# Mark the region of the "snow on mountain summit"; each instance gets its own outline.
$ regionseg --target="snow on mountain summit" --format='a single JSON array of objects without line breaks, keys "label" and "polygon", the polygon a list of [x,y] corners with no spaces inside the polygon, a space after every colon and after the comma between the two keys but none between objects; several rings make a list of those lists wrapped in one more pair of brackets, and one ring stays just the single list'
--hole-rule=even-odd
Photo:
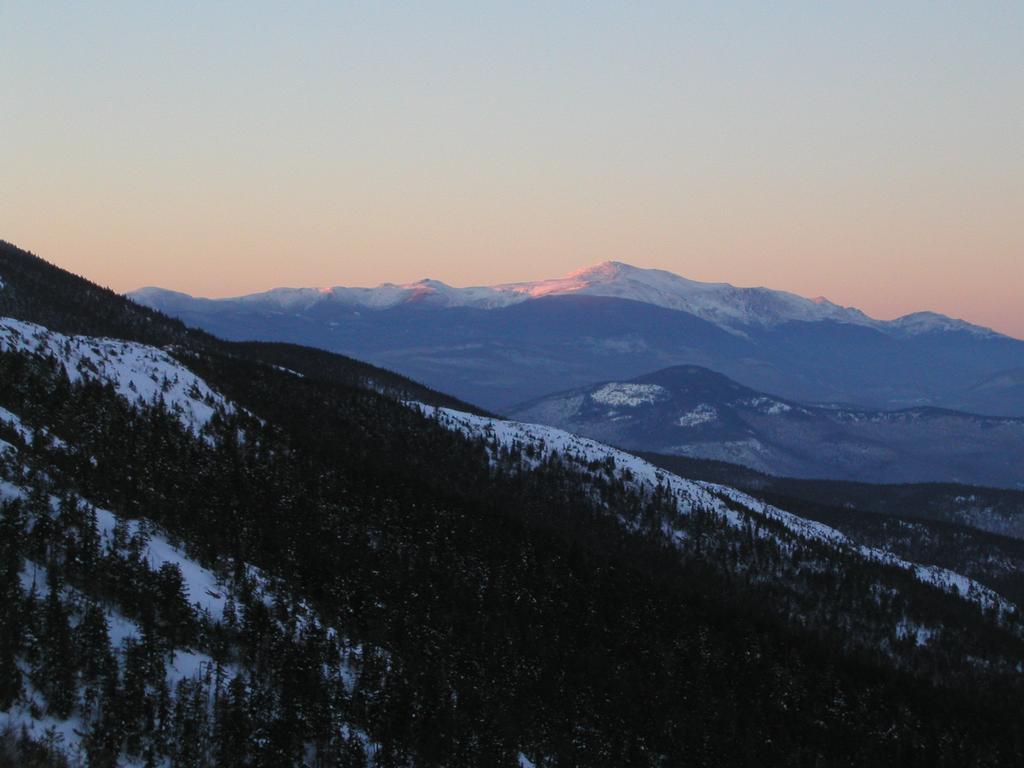
[{"label": "snow on mountain summit", "polygon": [[691,280],[661,269],[643,269],[620,262],[608,261],[554,280],[498,286],[498,289],[525,293],[532,298],[551,295],[576,294],[621,298],[687,312],[724,327],[731,328],[748,325],[771,325],[794,320],[831,320],[867,324],[872,321],[858,310],[841,307],[825,300],[810,300],[791,293],[763,288],[739,288],[726,283],[708,283]]},{"label": "snow on mountain summit", "polygon": [[907,335],[915,335],[935,331],[965,331],[979,336],[998,335],[995,331],[989,328],[975,325],[961,319],[952,318],[948,316],[933,312],[923,311],[905,315],[889,322],[890,327],[897,328]]},{"label": "snow on mountain summit", "polygon": [[[984,336],[995,332],[930,312],[916,313],[894,321],[875,320],[858,309],[836,304],[823,297],[807,298],[789,292],[761,287],[737,287],[727,283],[698,282],[662,269],[641,268],[617,261],[605,261],[558,278],[484,286],[456,287],[431,278],[403,284],[386,283],[373,287],[277,288],[269,291],[230,299],[201,300],[212,305],[238,304],[278,311],[301,311],[329,302],[360,309],[383,310],[405,305],[444,308],[460,307],[497,309],[536,299],[558,296],[579,295],[624,299],[689,313],[733,332],[743,333],[745,328],[774,326],[793,321],[811,322],[828,321],[867,326],[899,335],[910,335],[937,330],[964,330]],[[165,310],[180,306],[183,294],[146,287],[130,295],[138,303]]]}]

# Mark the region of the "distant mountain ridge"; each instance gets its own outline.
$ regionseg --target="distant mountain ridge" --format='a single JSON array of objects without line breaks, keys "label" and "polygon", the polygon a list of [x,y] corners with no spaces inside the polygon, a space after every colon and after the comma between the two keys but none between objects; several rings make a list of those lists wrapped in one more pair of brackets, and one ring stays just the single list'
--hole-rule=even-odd
[{"label": "distant mountain ridge", "polygon": [[626,381],[606,382],[549,396],[511,409],[511,415],[517,419],[542,423],[629,449],[736,463],[770,474],[881,483],[954,482],[1024,489],[1024,419],[995,418],[940,409],[918,408],[895,411],[872,411],[814,406],[776,398],[740,385],[722,375],[696,366],[677,366]]},{"label": "distant mountain ridge", "polygon": [[893,321],[876,320],[855,309],[774,290],[694,282],[667,272],[608,262],[559,279],[481,288],[452,288],[436,281],[371,288],[284,289],[232,299],[200,299],[160,289],[145,289],[130,295],[136,301],[226,339],[290,342],[346,354],[395,371],[496,413],[531,399],[600,381],[625,380],[674,365],[691,364],[711,369],[757,391],[800,402],[838,402],[876,411],[931,406],[998,416],[1024,416],[1024,389],[1016,372],[1024,368],[1024,341],[934,313],[915,313]]},{"label": "distant mountain ridge", "polygon": [[278,309],[284,311],[307,310],[322,304],[382,310],[413,304],[442,308],[464,307],[495,310],[542,297],[576,295],[626,299],[673,310],[684,311],[735,333],[749,326],[771,326],[794,321],[810,322],[827,320],[871,327],[893,335],[910,335],[935,330],[961,330],[980,335],[999,335],[995,331],[932,312],[917,312],[889,321],[872,319],[859,309],[839,306],[822,297],[808,299],[789,292],[760,287],[743,288],[724,283],[697,282],[664,270],[640,268],[618,261],[607,261],[555,279],[460,288],[430,278],[407,284],[384,283],[376,287],[282,288],[228,299],[199,299],[183,293],[152,287],[143,288],[128,294],[140,304],[163,308],[188,308],[196,301],[208,307],[237,305]]}]

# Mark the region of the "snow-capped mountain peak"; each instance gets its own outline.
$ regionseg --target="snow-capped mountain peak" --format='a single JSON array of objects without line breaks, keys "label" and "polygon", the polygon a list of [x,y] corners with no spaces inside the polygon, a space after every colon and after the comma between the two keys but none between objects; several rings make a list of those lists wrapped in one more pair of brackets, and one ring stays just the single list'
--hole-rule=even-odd
[{"label": "snow-capped mountain peak", "polygon": [[832,319],[844,322],[871,323],[870,319],[858,310],[844,308],[823,299],[811,300],[790,293],[763,288],[739,288],[729,284],[693,281],[665,270],[640,268],[620,262],[607,261],[553,280],[497,286],[497,290],[507,290],[525,294],[532,298],[573,293],[626,299],[690,313],[726,328],[737,329],[743,326],[766,326],[794,320],[815,320]]}]

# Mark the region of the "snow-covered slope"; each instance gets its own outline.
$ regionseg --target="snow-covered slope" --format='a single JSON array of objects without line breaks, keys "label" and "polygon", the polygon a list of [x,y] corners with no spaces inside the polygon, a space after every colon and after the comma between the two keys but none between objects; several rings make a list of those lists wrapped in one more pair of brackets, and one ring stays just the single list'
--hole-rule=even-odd
[{"label": "snow-covered slope", "polygon": [[[138,521],[122,521],[124,535],[131,538],[142,534],[146,542],[141,556],[153,571],[166,564],[172,564],[180,570],[190,602],[195,609],[214,621],[222,621],[227,587],[221,578],[196,562],[157,531],[151,528],[147,529]],[[109,545],[119,518],[107,509],[95,508],[97,530],[104,545]],[[0,478],[0,500],[24,500],[28,498],[27,490],[15,483]],[[47,585],[45,575],[40,579],[32,575],[35,585],[41,593]],[[59,506],[59,499],[51,496],[50,503],[55,514]],[[37,572],[42,569],[36,566],[28,570]]]},{"label": "snow-covered slope", "polygon": [[[803,518],[758,500],[740,491],[713,483],[688,480],[659,468],[636,456],[592,440],[546,426],[478,416],[448,409],[416,404],[415,406],[447,428],[488,441],[490,450],[519,448],[524,468],[534,467],[555,454],[584,473],[594,471],[589,467],[613,465],[616,477],[645,495],[653,494],[657,487],[666,490],[676,502],[680,515],[690,515],[697,511],[710,512],[732,527],[741,529],[752,523],[761,536],[775,537],[770,524],[779,525],[798,538],[836,548],[871,562],[904,570],[922,582],[963,597],[985,608],[1007,613],[1016,611],[1016,606],[989,588],[961,574],[935,566],[908,562],[886,551],[858,544],[839,531],[821,523]],[[680,542],[686,535],[670,525],[663,531],[671,541]]]},{"label": "snow-covered slope", "polygon": [[[311,628],[336,648],[336,667],[324,670],[343,690],[352,691],[358,674],[349,659],[361,657],[361,648],[323,620],[308,602],[295,600],[282,585],[254,566],[216,572],[201,564],[154,525],[144,520],[130,520],[93,505],[75,494],[65,495],[94,519],[99,550],[107,555],[137,551],[142,565],[152,573],[168,568],[180,575],[182,595],[190,607],[193,619],[204,628],[196,641],[162,649],[160,656],[171,708],[186,699],[185,691],[199,692],[209,712],[231,678],[246,679],[254,673],[243,661],[216,661],[205,637],[230,635],[235,621],[235,604],[242,602],[242,592],[270,608],[286,602],[292,612],[293,622],[280,630],[298,634]],[[9,708],[0,709],[0,734],[19,734],[54,747],[74,765],[86,765],[87,742],[99,716],[86,680],[76,685],[70,711],[64,715],[54,712],[45,695],[34,685],[28,660],[18,659],[23,678],[19,695]],[[101,602],[113,659],[124,677],[131,650],[146,641],[146,630],[107,592]],[[35,475],[35,482],[47,479],[23,465],[17,447],[0,442],[0,451],[7,463],[0,470],[0,504],[11,502],[30,508],[33,490],[21,482]],[[44,564],[25,558],[20,573],[22,599],[26,594],[45,595],[53,582]],[[81,624],[86,605],[97,604],[95,595],[64,584],[59,593],[67,606],[72,628]],[[43,514],[57,520],[63,501],[55,495],[44,496],[43,509],[28,516],[28,526],[35,526]],[[366,754],[373,756],[380,747],[360,728],[347,722],[343,727],[360,741]],[[0,418],[28,438],[30,434],[16,413],[0,408]],[[132,766],[152,765],[136,754],[120,753],[117,765]]]},{"label": "snow-covered slope", "polygon": [[197,300],[184,294],[151,287],[137,290],[130,296],[141,304],[173,312],[199,300],[208,311],[229,307],[273,308],[282,311],[304,311],[324,303],[376,310],[412,303],[435,307],[470,307],[492,310],[547,296],[584,295],[625,299],[689,313],[733,332],[748,327],[768,327],[791,321],[831,321],[872,327],[896,335],[910,335],[935,330],[959,330],[981,335],[996,335],[994,331],[934,313],[921,312],[892,321],[873,320],[858,309],[839,306],[823,298],[805,298],[789,292],[764,288],[741,288],[725,283],[706,283],[688,279],[664,270],[639,268],[621,262],[609,261],[573,272],[565,277],[537,281],[459,288],[431,279],[405,284],[386,283],[374,288],[281,288],[231,299]]},{"label": "snow-covered slope", "polygon": [[0,350],[28,352],[52,357],[61,363],[70,381],[95,380],[110,384],[130,402],[151,405],[161,401],[179,416],[184,425],[198,434],[220,408],[230,413],[235,407],[198,376],[163,350],[141,344],[119,340],[81,336],[68,336],[35,324],[9,318],[0,318]]}]

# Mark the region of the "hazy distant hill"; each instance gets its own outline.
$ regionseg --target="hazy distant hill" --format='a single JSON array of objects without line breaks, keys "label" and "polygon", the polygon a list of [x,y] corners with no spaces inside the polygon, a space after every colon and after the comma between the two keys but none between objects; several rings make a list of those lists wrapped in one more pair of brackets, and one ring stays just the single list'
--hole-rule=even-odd
[{"label": "hazy distant hill", "polygon": [[696,366],[677,366],[625,381],[607,382],[548,396],[511,409],[510,414],[518,419],[545,423],[631,449],[733,462],[772,474],[889,483],[939,481],[1024,489],[1024,419],[988,417],[941,409],[919,408],[888,412],[812,406],[775,398],[742,386],[724,376]]}]

